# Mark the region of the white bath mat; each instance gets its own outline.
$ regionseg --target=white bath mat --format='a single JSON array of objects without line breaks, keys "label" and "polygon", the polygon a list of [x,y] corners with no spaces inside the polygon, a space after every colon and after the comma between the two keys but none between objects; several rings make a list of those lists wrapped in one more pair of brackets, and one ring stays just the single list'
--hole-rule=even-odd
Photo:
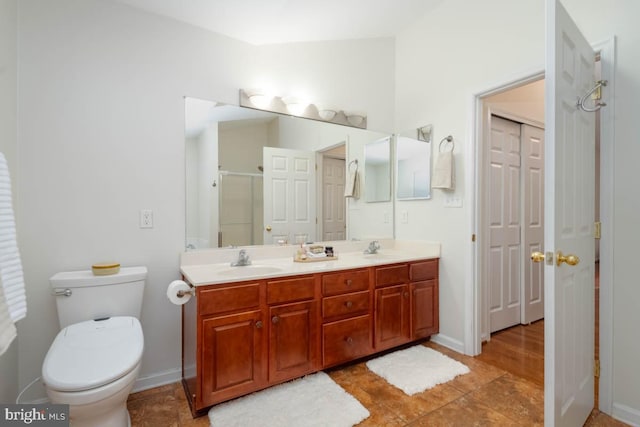
[{"label": "white bath mat", "polygon": [[365,364],[369,369],[408,395],[412,395],[446,382],[451,380],[457,376],[471,372],[467,366],[432,349],[421,345],[417,345],[404,350],[397,351],[369,361]]},{"label": "white bath mat", "polygon": [[212,427],[305,427],[309,426],[326,427],[350,427],[357,424],[369,416],[368,410],[323,372],[318,373],[260,391],[213,407],[209,412],[209,419]]}]

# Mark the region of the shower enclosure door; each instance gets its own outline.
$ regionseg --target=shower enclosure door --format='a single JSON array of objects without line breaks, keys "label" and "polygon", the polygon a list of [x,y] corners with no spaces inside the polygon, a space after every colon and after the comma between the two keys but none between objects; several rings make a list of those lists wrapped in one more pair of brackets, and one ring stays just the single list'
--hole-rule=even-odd
[{"label": "shower enclosure door", "polygon": [[218,247],[235,246],[258,245],[263,244],[262,230],[263,226],[263,180],[262,175],[246,173],[221,172],[219,177],[220,189],[219,212],[220,224],[218,242]]}]

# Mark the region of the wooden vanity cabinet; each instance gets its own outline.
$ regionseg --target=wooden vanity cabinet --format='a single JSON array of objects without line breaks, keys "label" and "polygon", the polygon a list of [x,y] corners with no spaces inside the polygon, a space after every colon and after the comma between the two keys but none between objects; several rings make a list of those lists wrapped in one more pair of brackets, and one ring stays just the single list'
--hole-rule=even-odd
[{"label": "wooden vanity cabinet", "polygon": [[410,264],[411,314],[411,340],[428,337],[439,332],[439,297],[438,274],[438,260],[429,260]]},{"label": "wooden vanity cabinet", "polygon": [[375,347],[376,351],[387,349],[438,333],[439,327],[438,263],[438,259],[430,260],[388,266],[376,268],[375,283]]},{"label": "wooden vanity cabinet", "polygon": [[371,269],[364,269],[350,270],[322,275],[322,364],[324,368],[347,362],[373,353],[372,330],[372,306],[370,286],[370,279]]},{"label": "wooden vanity cabinet", "polygon": [[419,261],[279,278],[196,287],[196,302],[183,305],[183,384],[194,415],[202,415],[205,409],[215,404],[329,367],[341,364],[438,333],[438,259]]},{"label": "wooden vanity cabinet", "polygon": [[269,373],[268,377],[270,383],[280,382],[301,376],[317,370],[319,349],[318,342],[318,318],[316,294],[316,280],[314,276],[307,276],[267,282],[267,297],[269,320]]},{"label": "wooden vanity cabinet", "polygon": [[211,288],[198,288],[197,298],[199,326],[198,330],[197,375],[199,379],[196,389],[196,396],[189,396],[196,401],[191,406],[199,409],[265,387],[267,383],[266,332],[263,313],[260,308],[261,296],[264,292],[264,284],[257,282],[231,286],[226,286]]},{"label": "wooden vanity cabinet", "polygon": [[376,268],[375,273],[375,350],[383,350],[407,343],[411,339],[410,326],[410,297],[408,280],[409,276],[409,268],[407,263]]}]

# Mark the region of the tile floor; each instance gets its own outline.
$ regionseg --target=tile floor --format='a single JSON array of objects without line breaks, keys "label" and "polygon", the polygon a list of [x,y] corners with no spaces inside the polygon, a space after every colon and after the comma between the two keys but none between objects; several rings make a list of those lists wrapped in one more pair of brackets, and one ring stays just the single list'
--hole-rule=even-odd
[{"label": "tile floor", "polygon": [[[426,346],[433,348],[467,365],[472,372],[419,394],[408,396],[368,370],[363,362],[327,371],[333,379],[362,403],[370,412],[371,416],[358,426],[543,426],[543,390],[541,386],[486,362],[460,354],[431,342],[425,342]],[[128,402],[133,427],[144,426],[162,427],[167,426],[209,426],[208,417],[192,418],[181,384],[176,383],[132,394]],[[585,425],[591,427],[607,426],[616,427],[625,425],[603,414],[594,413]]]}]

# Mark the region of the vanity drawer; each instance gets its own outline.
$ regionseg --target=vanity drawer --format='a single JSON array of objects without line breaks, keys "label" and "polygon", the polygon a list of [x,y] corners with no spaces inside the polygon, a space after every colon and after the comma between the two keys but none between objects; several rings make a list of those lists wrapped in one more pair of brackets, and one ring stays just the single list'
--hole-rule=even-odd
[{"label": "vanity drawer", "polygon": [[233,312],[243,310],[250,310],[259,308],[260,300],[260,283],[249,283],[247,284],[221,287],[220,285],[211,286],[199,291],[197,299],[198,307],[198,314],[202,316]]},{"label": "vanity drawer", "polygon": [[376,287],[399,284],[407,283],[409,278],[409,269],[407,264],[401,264],[385,267],[377,267],[375,275],[376,279]]},{"label": "vanity drawer", "polygon": [[352,316],[358,314],[364,314],[368,313],[370,306],[370,291],[365,291],[323,298],[322,305],[322,314],[324,319],[340,317]]},{"label": "vanity drawer", "polygon": [[412,282],[436,279],[438,278],[438,259],[428,261],[412,263],[410,266],[410,279]]},{"label": "vanity drawer", "polygon": [[267,304],[274,304],[312,299],[315,297],[315,280],[314,276],[304,276],[295,278],[271,281],[267,282]]},{"label": "vanity drawer", "polygon": [[330,296],[350,292],[360,291],[369,289],[369,272],[366,268],[359,270],[353,270],[336,273],[326,274],[322,276],[322,291],[324,296]]},{"label": "vanity drawer", "polygon": [[349,361],[372,353],[372,336],[371,315],[366,315],[323,325],[323,366],[326,367]]}]

